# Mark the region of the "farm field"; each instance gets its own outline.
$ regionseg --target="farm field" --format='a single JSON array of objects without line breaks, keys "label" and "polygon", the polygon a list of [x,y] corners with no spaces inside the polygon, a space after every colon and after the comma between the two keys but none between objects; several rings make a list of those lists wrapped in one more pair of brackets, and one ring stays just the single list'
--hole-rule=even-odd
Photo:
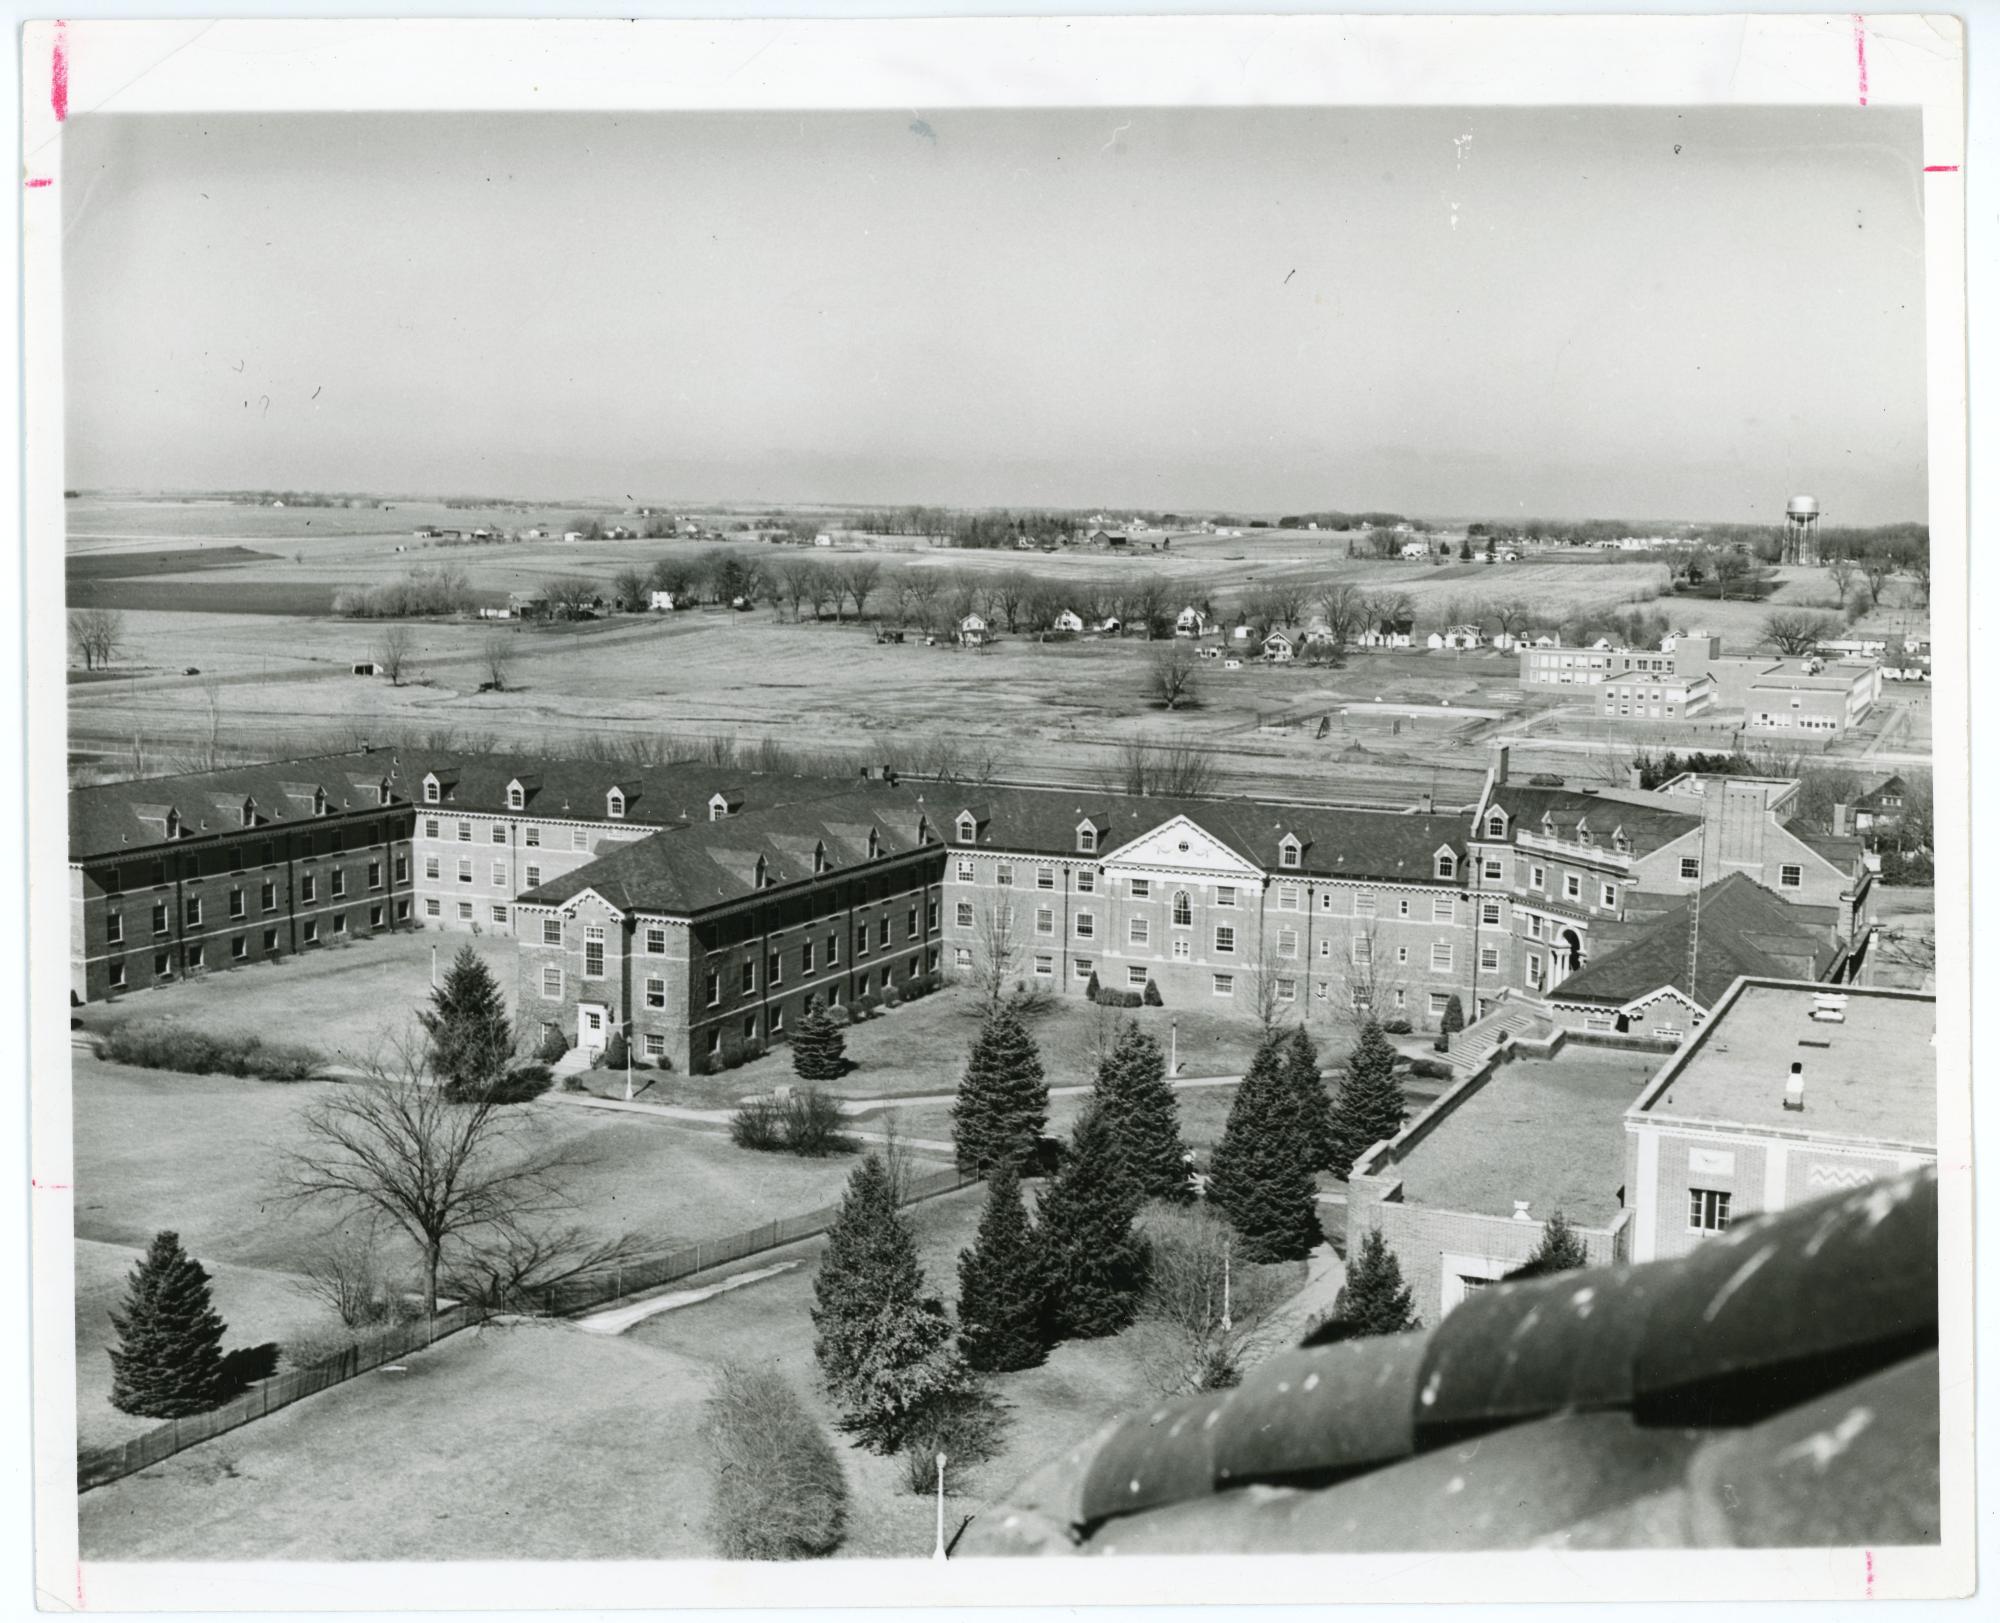
[{"label": "farm field", "polygon": [[[842,1557],[928,1557],[934,1534],[934,1499],[906,1491],[902,1464],[849,1446],[832,1427],[834,1416],[818,1386],[811,1350],[811,1275],[824,1240],[812,1240],[756,1260],[795,1265],[762,1282],[644,1320],[619,1336],[597,1336],[569,1324],[521,1324],[463,1334],[406,1360],[404,1374],[369,1374],[83,1497],[83,1553],[98,1560],[170,1554],[180,1559],[653,1558],[709,1554],[701,1523],[708,1492],[695,1432],[713,1369],[731,1359],[779,1370],[836,1437],[852,1500]],[[1001,1453],[972,1472],[947,1503],[947,1533],[1034,1468],[1147,1397],[1134,1331],[1056,1348],[1044,1366],[992,1379],[1008,1419]],[[908,1210],[929,1285],[948,1300],[956,1295],[956,1258],[975,1230],[983,1194],[976,1187]],[[1272,1345],[1295,1336],[1309,1313],[1329,1305],[1340,1278],[1334,1267],[1297,1292],[1273,1322]],[[437,1469],[412,1473],[411,1458],[440,1460]],[[621,1484],[609,1501],[600,1486],[607,1477]],[[496,1404],[511,1423],[491,1425]],[[1285,1275],[1296,1291],[1302,1269]]]}]

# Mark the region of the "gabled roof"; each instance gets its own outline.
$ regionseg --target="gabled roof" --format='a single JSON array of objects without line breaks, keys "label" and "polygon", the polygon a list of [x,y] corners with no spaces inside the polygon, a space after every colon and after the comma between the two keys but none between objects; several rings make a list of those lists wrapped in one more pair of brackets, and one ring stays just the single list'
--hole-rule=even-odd
[{"label": "gabled roof", "polygon": [[[706,820],[711,796],[722,790],[735,805],[770,806],[852,791],[855,779],[778,773],[760,774],[693,761],[656,766],[565,760],[511,753],[475,754],[439,762],[405,750],[402,757],[410,797],[428,810],[467,810],[501,814],[508,813],[507,788],[517,780],[526,792],[521,814],[591,821],[605,820],[608,794],[615,788],[625,795],[627,824],[666,826],[689,820]],[[444,791],[434,806],[423,801],[422,781],[429,773],[438,776]]]},{"label": "gabled roof", "polygon": [[1597,842],[1608,847],[1613,829],[1622,829],[1633,855],[1643,855],[1699,829],[1702,820],[1699,809],[1675,810],[1611,790],[1593,794],[1576,789],[1509,784],[1496,787],[1488,804],[1502,807],[1514,827],[1540,832],[1546,825],[1555,838],[1576,842],[1579,826],[1586,823]]},{"label": "gabled roof", "polygon": [[71,860],[125,854],[165,842],[164,819],[169,808],[179,813],[184,839],[244,832],[239,808],[254,800],[258,828],[311,821],[313,789],[325,789],[329,814],[379,807],[379,783],[389,781],[396,801],[409,799],[409,780],[398,773],[397,756],[388,750],[361,751],[83,787],[69,794],[69,835]]},{"label": "gabled roof", "polygon": [[872,784],[841,795],[747,812],[713,824],[703,821],[664,829],[646,838],[610,849],[588,864],[521,896],[522,904],[560,906],[587,888],[624,911],[688,914],[755,896],[760,860],[770,888],[813,879],[816,851],[823,846],[832,870],[868,863],[871,832],[878,837],[881,858],[904,855],[920,848],[917,832],[923,808],[916,792],[884,784]]},{"label": "gabled roof", "polygon": [[1739,976],[1817,980],[1841,954],[1828,928],[1739,872],[1702,889],[1695,980],[1688,981],[1688,950],[1695,898],[1683,896],[1657,915],[1638,935],[1594,958],[1548,993],[1553,1002],[1585,1001],[1620,1006],[1669,986],[1687,994],[1704,1009],[1712,1008]]}]

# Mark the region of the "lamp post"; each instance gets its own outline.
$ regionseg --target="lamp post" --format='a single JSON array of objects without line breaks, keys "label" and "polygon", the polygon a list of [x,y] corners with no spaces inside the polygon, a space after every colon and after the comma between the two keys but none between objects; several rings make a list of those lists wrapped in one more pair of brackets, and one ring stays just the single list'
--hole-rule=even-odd
[{"label": "lamp post", "polygon": [[1168,1073],[1170,1077],[1178,1076],[1177,1043],[1177,1014],[1170,1017],[1170,1061]]},{"label": "lamp post", "polygon": [[1226,1332],[1232,1330],[1231,1297],[1231,1250],[1225,1244],[1223,1276],[1224,1294],[1221,1327]]},{"label": "lamp post", "polygon": [[937,1475],[936,1524],[936,1538],[933,1559],[940,1562],[947,1558],[944,1536],[944,1520],[945,1474],[947,1455],[940,1451],[936,1456]]},{"label": "lamp post", "polygon": [[633,1097],[633,1063],[632,1050],[636,1034],[633,1029],[633,1022],[628,1019],[624,1024],[624,1033],[626,1037],[625,1058],[625,1101],[630,1102]]},{"label": "lamp post", "polygon": [[437,946],[434,942],[430,948],[431,965],[430,970],[430,983],[433,990],[438,988]]}]

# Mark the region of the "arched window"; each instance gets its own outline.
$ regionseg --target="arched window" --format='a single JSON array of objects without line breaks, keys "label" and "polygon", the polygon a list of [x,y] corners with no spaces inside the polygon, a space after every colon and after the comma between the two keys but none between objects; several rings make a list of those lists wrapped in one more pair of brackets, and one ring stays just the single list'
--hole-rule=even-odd
[{"label": "arched window", "polygon": [[1285,868],[1297,868],[1300,862],[1301,848],[1297,840],[1289,836],[1280,845],[1280,865]]},{"label": "arched window", "polygon": [[426,803],[435,804],[440,801],[440,786],[436,778],[427,778],[424,782],[424,798]]},{"label": "arched window", "polygon": [[1450,852],[1440,852],[1436,858],[1436,877],[1443,879],[1449,879],[1455,876],[1455,858]]},{"label": "arched window", "polygon": [[1489,838],[1502,838],[1505,834],[1505,818],[1503,813],[1496,810],[1488,816],[1486,827],[1486,833]]},{"label": "arched window", "polygon": [[623,819],[626,809],[626,799],[620,790],[614,788],[608,792],[606,804],[608,817],[614,819]]},{"label": "arched window", "polygon": [[976,835],[976,823],[972,815],[968,814],[960,817],[957,821],[957,836],[962,843],[971,843]]},{"label": "arched window", "polygon": [[1175,926],[1190,926],[1192,921],[1191,903],[1189,893],[1184,890],[1175,892],[1172,904],[1172,921]]},{"label": "arched window", "polygon": [[525,797],[523,788],[518,783],[509,785],[507,793],[507,804],[510,810],[519,810],[524,809]]}]

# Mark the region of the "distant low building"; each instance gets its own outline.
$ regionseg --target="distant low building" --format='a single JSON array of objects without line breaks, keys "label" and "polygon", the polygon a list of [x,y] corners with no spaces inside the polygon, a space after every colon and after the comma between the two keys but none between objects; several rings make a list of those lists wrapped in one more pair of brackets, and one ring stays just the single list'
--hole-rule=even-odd
[{"label": "distant low building", "polygon": [[1175,635],[1198,637],[1208,634],[1211,628],[1208,618],[1200,609],[1188,605],[1177,615],[1175,625]]},{"label": "distant low building", "polygon": [[1051,630],[1058,632],[1080,634],[1086,629],[1084,620],[1072,610],[1064,609],[1055,616],[1051,623]]},{"label": "distant low building", "polygon": [[677,599],[677,595],[673,590],[654,589],[648,593],[648,609],[652,611],[672,611],[681,606]]},{"label": "distant low building", "polygon": [[1474,650],[1484,646],[1485,639],[1480,626],[1469,624],[1448,626],[1441,631],[1430,634],[1426,642],[1431,651],[1459,651]]},{"label": "distant low building", "polygon": [[1604,682],[1600,714],[1606,719],[1626,719],[1683,720],[1698,717],[1714,707],[1716,683],[1706,674],[1691,676],[1633,671],[1610,677]]},{"label": "distant low building", "polygon": [[1361,647],[1384,649],[1408,649],[1414,646],[1414,620],[1409,618],[1382,618],[1366,627],[1355,640]]}]

